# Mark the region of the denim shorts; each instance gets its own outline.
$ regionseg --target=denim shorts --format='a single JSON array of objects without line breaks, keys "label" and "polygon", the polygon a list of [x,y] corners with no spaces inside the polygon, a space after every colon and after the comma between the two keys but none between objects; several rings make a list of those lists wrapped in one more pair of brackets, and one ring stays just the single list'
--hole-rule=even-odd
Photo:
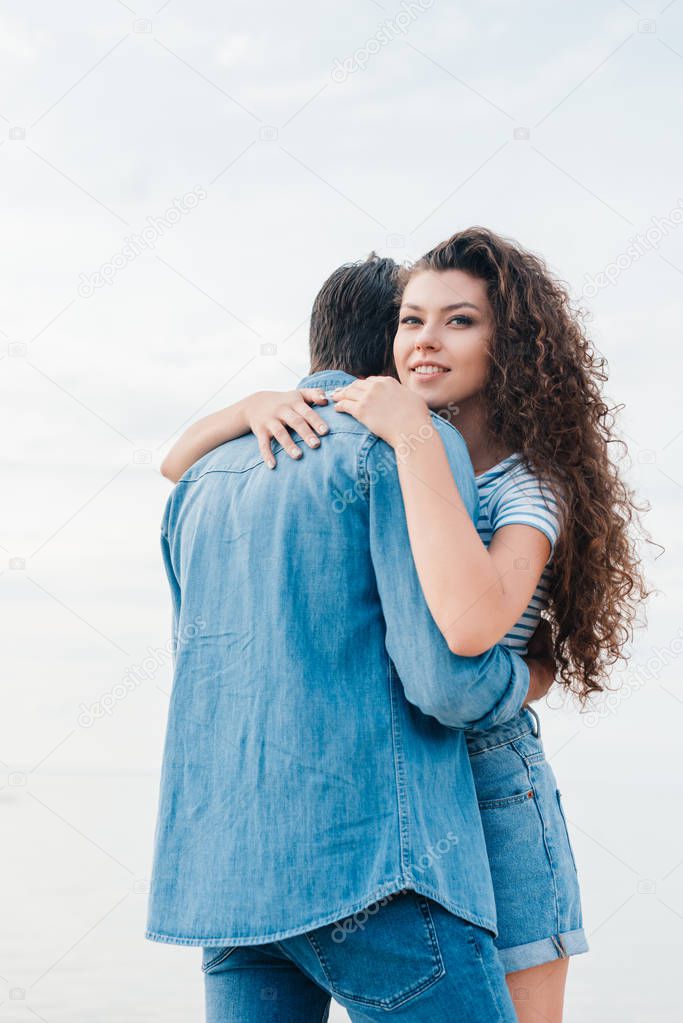
[{"label": "denim shorts", "polygon": [[561,797],[553,771],[546,759],[540,736],[540,722],[535,712],[525,707],[515,718],[485,732],[467,732],[467,742],[488,852],[495,895],[498,925],[497,947],[507,974],[589,950],[584,932],[577,869],[567,829]]}]

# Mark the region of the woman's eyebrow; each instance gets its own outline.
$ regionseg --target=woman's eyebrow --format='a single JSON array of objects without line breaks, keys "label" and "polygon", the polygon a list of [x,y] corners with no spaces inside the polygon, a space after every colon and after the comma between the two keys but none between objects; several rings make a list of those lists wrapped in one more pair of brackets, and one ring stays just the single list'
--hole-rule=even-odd
[{"label": "woman's eyebrow", "polygon": [[[466,307],[480,311],[478,307],[474,304],[469,302],[459,302],[444,306],[440,310],[440,312],[444,312],[461,308]],[[403,307],[419,311],[423,311],[421,306],[409,303],[405,303]]]}]

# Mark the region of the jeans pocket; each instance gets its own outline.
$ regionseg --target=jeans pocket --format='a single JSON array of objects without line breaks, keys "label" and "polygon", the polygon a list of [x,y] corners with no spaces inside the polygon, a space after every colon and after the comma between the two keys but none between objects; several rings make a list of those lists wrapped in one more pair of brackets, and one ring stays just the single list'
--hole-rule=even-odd
[{"label": "jeans pocket", "polygon": [[235,950],[239,946],[227,946],[223,947],[204,947],[202,950],[202,961],[201,968],[204,973],[210,972],[213,968],[219,965],[227,959]]},{"label": "jeans pocket", "polygon": [[559,789],[556,789],[556,797],[560,814],[562,819],[569,852],[574,869],[578,874],[575,858],[571,841],[569,834],[567,822],[561,797],[561,793]]},{"label": "jeans pocket", "polygon": [[340,999],[391,1010],[423,992],[446,973],[427,898],[408,890],[392,895],[343,920],[307,933],[306,937],[315,954],[332,995]]},{"label": "jeans pocket", "polygon": [[499,798],[478,801],[478,806],[480,811],[502,809],[507,807],[525,803],[534,796],[533,789],[527,788],[523,792]]},{"label": "jeans pocket", "polygon": [[484,809],[522,802],[531,787],[529,774],[530,766],[528,757],[534,754],[532,749],[524,746],[518,741],[510,741],[496,747],[485,750],[470,756],[470,760],[479,806]]}]

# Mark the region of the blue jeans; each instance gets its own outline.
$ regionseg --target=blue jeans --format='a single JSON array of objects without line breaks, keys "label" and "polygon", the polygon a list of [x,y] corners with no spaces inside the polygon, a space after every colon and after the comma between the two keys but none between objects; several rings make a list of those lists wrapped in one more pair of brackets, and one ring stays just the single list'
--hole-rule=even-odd
[{"label": "blue jeans", "polygon": [[491,934],[444,909],[441,905],[413,891],[408,889],[393,895],[344,920],[277,942],[251,946],[205,947],[201,953],[205,983],[206,1023],[326,1023],[332,997],[345,1008],[354,1023],[391,1019],[393,1023],[454,1023],[515,1023],[516,1016]]}]

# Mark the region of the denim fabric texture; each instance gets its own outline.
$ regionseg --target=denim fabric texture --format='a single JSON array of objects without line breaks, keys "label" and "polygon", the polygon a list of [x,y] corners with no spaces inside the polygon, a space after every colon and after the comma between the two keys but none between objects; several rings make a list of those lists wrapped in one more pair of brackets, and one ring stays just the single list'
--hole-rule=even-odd
[{"label": "denim fabric texture", "polygon": [[540,723],[535,712],[525,708],[517,717],[482,734],[467,733],[467,741],[492,875],[497,909],[498,931],[496,942],[506,972],[512,972],[588,951],[588,944],[584,933],[578,875],[556,778],[546,758],[540,734]]},{"label": "denim fabric texture", "polygon": [[[496,933],[493,889],[465,737],[465,730],[490,728],[517,715],[528,690],[529,671],[520,656],[500,644],[477,658],[461,658],[450,651],[426,607],[413,562],[393,450],[332,405],[318,409],[330,428],[317,451],[306,449],[300,463],[281,455],[275,470],[267,469],[251,434],[215,449],[192,466],[170,494],[162,523],[162,551],[173,603],[174,673],[164,744],[146,937],[155,941],[204,946],[250,945],[283,939],[347,917],[391,893],[410,888],[441,903],[453,913]],[[474,474],[462,435],[438,417],[433,418],[472,521],[478,512]],[[309,376],[299,386],[338,387],[354,378],[331,371]]]},{"label": "denim fabric texture", "polygon": [[370,914],[363,914],[281,941],[254,947],[205,948],[202,953],[206,1023],[254,1023],[261,1020],[271,1023],[320,1023],[328,1019],[331,996],[346,1009],[352,1023],[369,1023],[389,1019],[398,1023],[451,1023],[454,1019],[477,1023],[515,1023],[516,1017],[491,934],[452,914],[437,903],[409,890],[384,899]]}]

